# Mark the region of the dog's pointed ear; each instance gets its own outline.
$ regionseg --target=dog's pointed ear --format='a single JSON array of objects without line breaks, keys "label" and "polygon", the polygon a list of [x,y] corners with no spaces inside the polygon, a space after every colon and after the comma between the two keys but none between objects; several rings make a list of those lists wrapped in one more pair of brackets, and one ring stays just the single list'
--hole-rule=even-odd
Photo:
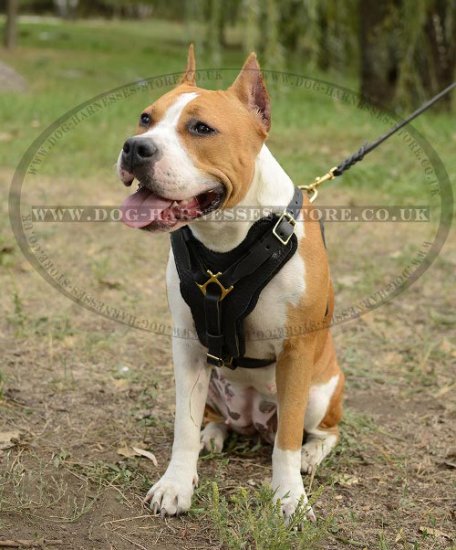
[{"label": "dog's pointed ear", "polygon": [[249,109],[257,114],[266,132],[269,131],[271,124],[271,115],[270,100],[257,59],[256,54],[252,52],[248,57],[241,71],[236,79],[229,89],[236,94],[236,95]]},{"label": "dog's pointed ear", "polygon": [[185,84],[193,86],[196,86],[195,74],[196,68],[196,63],[195,58],[194,47],[193,43],[191,43],[188,50],[187,65],[186,69],[182,78],[180,82],[181,84]]}]

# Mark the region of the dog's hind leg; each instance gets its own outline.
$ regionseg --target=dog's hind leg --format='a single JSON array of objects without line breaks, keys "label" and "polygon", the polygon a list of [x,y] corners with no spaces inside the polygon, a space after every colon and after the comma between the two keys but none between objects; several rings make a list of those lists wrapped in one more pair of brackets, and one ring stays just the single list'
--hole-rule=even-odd
[{"label": "dog's hind leg", "polygon": [[225,417],[220,412],[225,406],[222,396],[223,392],[217,386],[218,375],[216,371],[212,371],[211,376],[211,381],[209,385],[208,401],[205,406],[203,428],[200,435],[200,451],[206,450],[210,452],[214,452],[218,453],[222,452],[224,444],[228,434],[229,428],[225,421]]},{"label": "dog's hind leg", "polygon": [[332,372],[337,372],[325,383],[315,385],[311,387],[305,422],[306,439],[301,452],[301,472],[311,474],[335,446],[339,437],[339,431],[338,424],[342,416],[342,398],[344,382],[343,374],[336,365]]},{"label": "dog's hind leg", "polygon": [[311,474],[314,470],[323,460],[327,456],[337,443],[339,435],[339,428],[337,426],[327,429],[317,429],[307,434],[307,438],[305,443],[302,448],[301,455],[301,472],[304,473]]}]

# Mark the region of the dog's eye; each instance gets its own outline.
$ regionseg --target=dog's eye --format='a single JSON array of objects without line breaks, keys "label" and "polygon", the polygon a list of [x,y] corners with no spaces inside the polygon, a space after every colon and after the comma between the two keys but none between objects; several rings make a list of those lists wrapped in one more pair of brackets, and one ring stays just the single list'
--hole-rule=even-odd
[{"label": "dog's eye", "polygon": [[196,121],[189,125],[189,131],[193,134],[200,136],[204,136],[216,133],[216,130],[212,128],[203,122],[199,121]]},{"label": "dog's eye", "polygon": [[151,116],[147,113],[142,113],[140,116],[139,124],[144,127],[149,127],[151,123]]}]

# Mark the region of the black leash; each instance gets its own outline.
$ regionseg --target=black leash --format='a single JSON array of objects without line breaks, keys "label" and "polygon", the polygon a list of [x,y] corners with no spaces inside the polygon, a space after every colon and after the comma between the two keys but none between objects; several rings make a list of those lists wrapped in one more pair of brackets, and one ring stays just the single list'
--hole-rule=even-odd
[{"label": "black leash", "polygon": [[363,159],[369,153],[375,149],[390,137],[414,119],[420,115],[432,106],[456,87],[456,82],[454,82],[424,104],[405,119],[398,123],[372,143],[366,143],[355,153],[346,159],[337,166],[332,168],[328,173],[321,177],[317,177],[314,182],[309,185],[299,187],[311,194],[310,201],[313,202],[318,194],[317,188],[325,181],[331,180],[341,175],[355,164]]}]

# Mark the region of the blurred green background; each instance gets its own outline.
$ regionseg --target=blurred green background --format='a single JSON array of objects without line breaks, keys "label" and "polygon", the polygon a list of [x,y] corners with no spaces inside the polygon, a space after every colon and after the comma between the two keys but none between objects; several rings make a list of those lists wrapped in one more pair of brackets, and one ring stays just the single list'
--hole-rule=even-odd
[{"label": "blurred green background", "polygon": [[[2,20],[5,48],[2,52],[0,107],[1,133],[0,165],[13,169],[29,145],[46,127],[70,109],[91,97],[127,83],[183,70],[189,41],[195,43],[199,68],[216,67],[240,67],[248,51],[256,50],[264,70],[288,71],[331,82],[363,94],[374,104],[381,105],[402,116],[454,80],[456,61],[456,2],[447,0],[353,1],[279,0],[197,0],[193,1],[45,0],[28,1],[6,0],[3,4],[5,15]],[[386,129],[390,123],[379,121],[356,107],[326,96],[275,83],[270,87],[273,103],[273,128],[270,145],[297,183],[304,183],[323,172]],[[132,133],[138,113],[158,95],[150,92],[136,95],[101,112],[71,134],[42,168],[43,173],[83,177],[112,166],[123,139]],[[402,196],[414,195],[424,180],[422,170],[411,178],[417,160],[396,136],[344,178],[346,185],[376,185],[382,180],[382,191]],[[455,101],[451,96],[413,123],[441,154],[449,172],[454,173],[455,132],[453,118],[448,116]],[[235,75],[234,71],[224,73],[224,82],[203,82],[206,87],[226,86]]]}]

